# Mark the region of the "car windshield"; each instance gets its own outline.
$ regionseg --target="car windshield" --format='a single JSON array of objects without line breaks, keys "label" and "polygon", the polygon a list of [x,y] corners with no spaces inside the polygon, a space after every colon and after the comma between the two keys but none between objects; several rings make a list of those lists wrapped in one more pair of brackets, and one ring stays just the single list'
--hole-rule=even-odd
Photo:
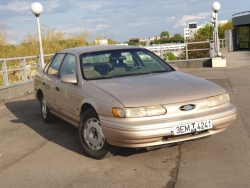
[{"label": "car windshield", "polygon": [[152,74],[164,72],[169,72],[174,71],[169,65],[153,53],[146,49],[125,49],[121,50],[113,50],[88,53],[81,54],[80,57],[82,71],[84,78],[88,80],[103,79],[118,77],[128,76],[132,76],[146,74]]}]

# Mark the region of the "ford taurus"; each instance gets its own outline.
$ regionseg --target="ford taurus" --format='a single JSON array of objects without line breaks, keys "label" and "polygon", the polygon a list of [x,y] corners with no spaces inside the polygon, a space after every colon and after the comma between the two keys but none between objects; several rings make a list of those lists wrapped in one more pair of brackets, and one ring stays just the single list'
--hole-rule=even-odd
[{"label": "ford taurus", "polygon": [[41,105],[42,119],[47,123],[54,121],[57,116],[78,128],[78,134],[82,147],[89,156],[96,159],[101,159],[116,153],[119,147],[140,148],[158,147],[207,137],[225,130],[236,118],[236,109],[230,102],[229,94],[221,87],[209,81],[176,70],[153,53],[142,47],[122,46],[118,45],[114,46],[94,46],[71,48],[57,52],[43,70],[37,70],[34,82],[35,94]]}]

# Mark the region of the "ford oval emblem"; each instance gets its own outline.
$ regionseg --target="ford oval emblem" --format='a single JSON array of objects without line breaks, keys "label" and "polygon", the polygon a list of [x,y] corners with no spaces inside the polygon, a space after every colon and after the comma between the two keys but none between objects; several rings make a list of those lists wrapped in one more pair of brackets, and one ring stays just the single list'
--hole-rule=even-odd
[{"label": "ford oval emblem", "polygon": [[189,111],[194,109],[195,107],[195,105],[192,105],[188,104],[190,105],[185,105],[180,107],[180,110],[185,111]]}]

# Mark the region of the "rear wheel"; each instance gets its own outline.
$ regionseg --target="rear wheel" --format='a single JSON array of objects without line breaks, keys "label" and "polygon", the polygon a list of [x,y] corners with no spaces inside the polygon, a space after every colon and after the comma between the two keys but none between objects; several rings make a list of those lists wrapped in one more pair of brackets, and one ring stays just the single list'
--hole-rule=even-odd
[{"label": "rear wheel", "polygon": [[85,152],[91,157],[95,159],[102,159],[109,156],[115,155],[119,148],[108,144],[103,133],[102,132],[101,126],[99,120],[99,118],[97,114],[93,108],[87,110],[82,114],[79,125],[78,130],[80,141]]},{"label": "rear wheel", "polygon": [[43,119],[45,123],[50,123],[55,121],[55,116],[51,114],[51,113],[47,105],[46,98],[45,100],[44,96],[42,96],[41,105],[41,111]]}]

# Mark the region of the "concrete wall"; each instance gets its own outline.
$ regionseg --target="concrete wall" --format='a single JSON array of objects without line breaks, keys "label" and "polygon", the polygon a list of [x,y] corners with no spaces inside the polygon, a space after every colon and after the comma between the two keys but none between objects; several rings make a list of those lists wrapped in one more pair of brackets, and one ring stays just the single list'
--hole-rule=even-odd
[{"label": "concrete wall", "polygon": [[174,61],[167,61],[167,63],[171,64],[175,64],[179,66],[180,70],[182,68],[195,68],[208,67],[212,67],[212,62],[210,58],[209,59],[205,59],[191,60]]},{"label": "concrete wall", "polygon": [[29,81],[21,84],[20,83],[17,85],[13,85],[9,87],[8,86],[2,89],[0,89],[0,103],[6,100],[8,100],[17,97],[21,96],[34,92],[34,85],[33,81]]},{"label": "concrete wall", "polygon": [[[34,85],[33,81],[28,81],[30,82],[20,83],[15,85],[9,86],[7,86],[2,89],[0,89],[0,103],[7,100],[17,97],[21,96],[34,92]],[[195,68],[208,67],[212,67],[212,63],[211,59],[199,59],[197,60],[192,60],[174,61],[168,61],[167,63],[171,64],[175,64],[179,66],[180,70],[182,68]]]}]

